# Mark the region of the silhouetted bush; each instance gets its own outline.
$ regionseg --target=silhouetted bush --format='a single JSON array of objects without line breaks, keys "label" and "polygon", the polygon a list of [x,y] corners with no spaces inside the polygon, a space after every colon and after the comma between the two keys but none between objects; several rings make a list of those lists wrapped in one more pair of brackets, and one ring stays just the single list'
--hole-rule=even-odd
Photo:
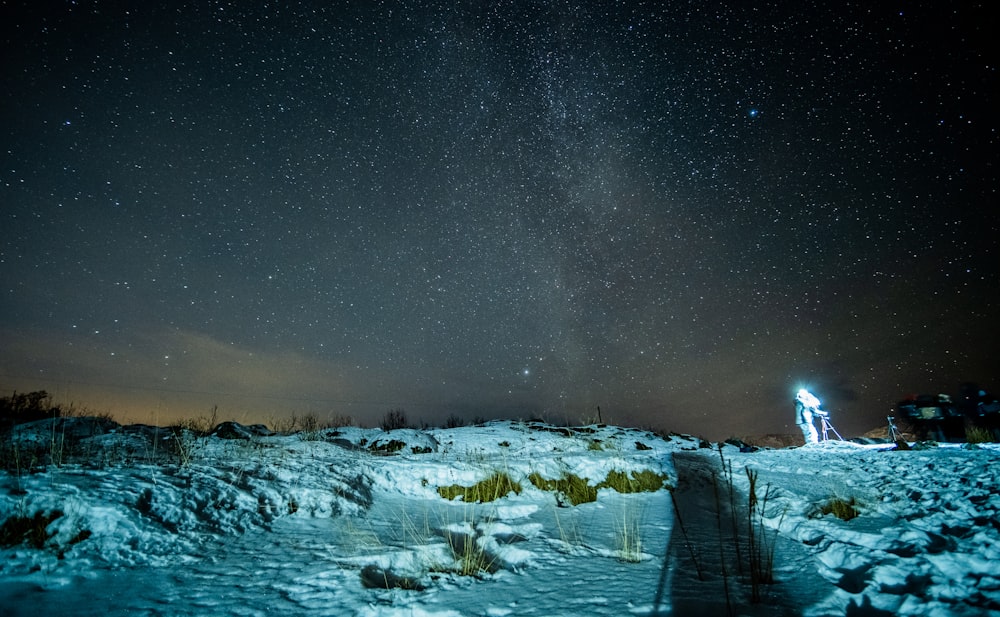
[{"label": "silhouetted bush", "polygon": [[408,424],[405,411],[402,409],[393,409],[386,412],[380,424],[381,428],[386,431],[389,431],[397,429],[408,428]]},{"label": "silhouetted bush", "polygon": [[45,390],[26,393],[20,393],[14,392],[11,396],[0,398],[0,430],[5,430],[15,425],[50,418],[60,417],[63,413],[60,407],[52,404],[51,397]]}]

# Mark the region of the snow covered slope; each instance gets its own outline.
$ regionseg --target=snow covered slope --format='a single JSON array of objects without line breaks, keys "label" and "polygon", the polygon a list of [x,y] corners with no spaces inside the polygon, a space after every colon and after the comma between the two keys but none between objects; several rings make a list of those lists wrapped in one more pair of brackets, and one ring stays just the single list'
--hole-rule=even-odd
[{"label": "snow covered slope", "polygon": [[[47,422],[17,427],[6,446],[7,471],[0,474],[0,615],[421,615],[446,617],[456,615],[1000,615],[1000,454],[995,448],[895,451],[840,442],[793,449],[742,452],[735,445],[711,445],[687,436],[662,437],[643,431],[605,426],[566,428],[535,423],[501,422],[451,429],[381,431],[349,427],[282,436],[235,425],[213,437],[166,433],[150,427],[116,427],[90,431]],[[823,512],[836,504],[852,505],[858,516],[847,521]],[[62,454],[65,434],[74,434],[73,448]],[[760,566],[775,580],[759,580]]]}]

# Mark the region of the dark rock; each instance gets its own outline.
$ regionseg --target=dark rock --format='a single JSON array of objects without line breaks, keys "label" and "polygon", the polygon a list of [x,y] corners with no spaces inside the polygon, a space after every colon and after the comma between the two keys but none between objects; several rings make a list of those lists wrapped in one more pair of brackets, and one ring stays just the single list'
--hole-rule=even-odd
[{"label": "dark rock", "polygon": [[388,570],[386,570],[374,565],[368,565],[361,569],[361,578],[363,586],[367,588],[382,589],[399,589],[421,591],[426,587],[417,579],[411,577],[398,575]]},{"label": "dark rock", "polygon": [[261,424],[257,424],[249,426],[245,426],[235,422],[229,421],[218,424],[209,434],[222,439],[250,439],[254,437],[274,435],[274,433]]}]

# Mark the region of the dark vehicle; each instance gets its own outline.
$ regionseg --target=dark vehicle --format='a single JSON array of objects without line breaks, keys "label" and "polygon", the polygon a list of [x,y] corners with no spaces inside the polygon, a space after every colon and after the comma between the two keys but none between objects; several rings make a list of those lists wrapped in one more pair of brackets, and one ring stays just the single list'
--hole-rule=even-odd
[{"label": "dark vehicle", "polygon": [[986,429],[994,440],[1000,439],[1000,403],[973,383],[963,384],[957,404],[948,394],[910,396],[897,404],[897,416],[910,424],[918,440],[932,439],[941,442],[966,440],[966,426]]},{"label": "dark vehicle", "polygon": [[1000,441],[1000,401],[974,382],[962,383],[959,396],[959,408],[968,421],[970,425],[986,431],[993,441]]},{"label": "dark vehicle", "polygon": [[909,398],[899,402],[897,406],[898,415],[911,420],[922,420],[926,421],[941,420],[961,415],[949,396],[944,394],[936,395],[921,395]]},{"label": "dark vehicle", "polygon": [[961,411],[966,417],[983,417],[1000,414],[1000,401],[995,397],[991,395],[974,383],[969,382],[962,384],[960,391],[958,404]]},{"label": "dark vehicle", "polygon": [[934,440],[939,442],[958,441],[965,441],[965,426],[964,417],[949,395],[944,394],[936,395],[921,395],[907,398],[897,404],[897,416],[909,422],[917,440]]},{"label": "dark vehicle", "polygon": [[965,418],[947,394],[922,394],[900,401],[896,406],[896,412],[899,417],[908,421],[913,430],[914,436],[920,441],[930,439],[941,442],[965,440]]}]

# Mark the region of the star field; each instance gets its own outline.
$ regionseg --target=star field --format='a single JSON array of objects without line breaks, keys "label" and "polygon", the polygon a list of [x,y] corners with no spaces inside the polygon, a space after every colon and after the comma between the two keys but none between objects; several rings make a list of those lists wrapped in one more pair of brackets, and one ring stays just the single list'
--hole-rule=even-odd
[{"label": "star field", "polygon": [[227,417],[265,419],[291,413],[346,414],[371,425],[389,408],[405,408],[412,419],[438,423],[447,416],[589,418],[600,405],[606,420],[708,435],[790,432],[793,391],[808,384],[848,432],[878,426],[897,399],[910,392],[955,392],[962,380],[997,386],[997,56],[988,40],[997,25],[983,2],[950,8],[927,2],[880,6],[785,3],[719,8],[692,2],[424,2],[281,3],[199,2],[127,7],[90,2],[4,4],[0,169],[0,387],[43,390],[139,420],[204,412],[215,404]]}]

